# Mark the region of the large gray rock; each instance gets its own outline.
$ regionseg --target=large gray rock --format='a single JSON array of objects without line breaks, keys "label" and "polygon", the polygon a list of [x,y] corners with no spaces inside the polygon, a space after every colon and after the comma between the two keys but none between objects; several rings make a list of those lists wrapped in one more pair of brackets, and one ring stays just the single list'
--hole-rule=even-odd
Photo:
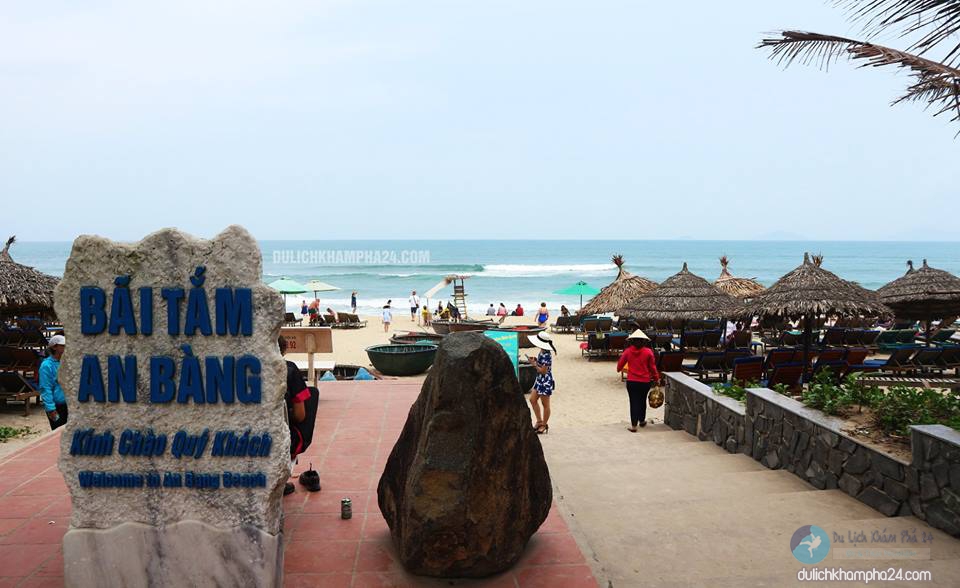
[{"label": "large gray rock", "polygon": [[[123,244],[94,236],[81,236],[75,241],[64,275],[55,292],[56,312],[63,322],[67,345],[59,375],[71,413],[63,431],[59,464],[72,497],[73,515],[63,548],[68,586],[107,585],[176,585],[187,576],[191,585],[222,585],[224,578],[246,577],[248,585],[276,585],[282,568],[281,505],[283,483],[289,474],[289,438],[284,405],[285,367],[276,343],[284,311],[281,296],[261,282],[261,253],[251,234],[234,225],[212,240],[197,240],[170,228],[151,234],[139,243]],[[230,358],[253,357],[259,362],[260,401],[252,402],[253,394],[227,404],[222,395],[214,402],[203,394],[169,402],[155,402],[151,395],[151,358],[168,358],[181,376],[188,354],[199,359],[204,375],[204,388],[209,391],[207,358]],[[104,383],[108,386],[108,357],[133,356],[136,361],[135,402],[113,399],[79,398],[82,362],[87,355],[98,358]],[[137,333],[81,333],[81,287],[98,287],[106,294],[106,317],[110,316],[118,284],[130,292]],[[251,289],[253,327],[249,333],[216,331],[216,289]],[[270,449],[256,456],[212,456],[217,432],[233,432],[241,436],[247,431],[261,439],[270,438]],[[213,332],[184,334],[190,292],[201,287],[206,292]],[[120,455],[124,430],[167,436],[164,449],[151,456]],[[133,480],[180,478],[181,485],[110,487],[83,486],[80,481],[85,472],[107,479],[122,474]],[[114,437],[107,455],[72,454],[85,430]],[[160,294],[163,288],[184,288],[178,335],[167,332],[168,300]],[[152,287],[153,324],[152,333],[143,333],[141,287]],[[207,440],[190,455],[173,455],[177,433]],[[225,487],[239,479],[224,472],[243,474],[250,487]],[[218,487],[189,487],[191,477]],[[260,554],[227,562],[227,554]],[[255,382],[252,367],[238,381]],[[138,581],[119,580],[138,570]],[[172,548],[188,539],[191,549]],[[117,562],[126,563],[121,577]]]},{"label": "large gray rock", "polygon": [[378,486],[379,507],[389,525],[403,564],[413,573],[441,577],[484,577],[507,569],[519,559],[527,542],[545,519],[552,503],[552,487],[539,440],[531,426],[530,413],[521,394],[510,361],[497,343],[479,333],[455,333],[445,337],[419,397],[411,409],[406,424],[390,456]]}]

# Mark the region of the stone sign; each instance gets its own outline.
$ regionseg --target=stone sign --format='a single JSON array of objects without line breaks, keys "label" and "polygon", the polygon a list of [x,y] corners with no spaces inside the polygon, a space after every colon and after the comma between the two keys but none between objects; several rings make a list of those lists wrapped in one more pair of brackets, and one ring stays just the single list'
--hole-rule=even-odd
[{"label": "stone sign", "polygon": [[279,586],[282,579],[281,497],[290,466],[289,439],[284,400],[285,366],[276,344],[284,312],[281,296],[261,282],[261,254],[254,238],[241,227],[231,226],[212,240],[198,240],[172,229],[161,230],[132,245],[88,235],[77,238],[54,298],[57,315],[63,321],[67,347],[59,375],[71,413],[62,433],[59,467],[72,494],[73,516],[62,545],[67,586]]}]

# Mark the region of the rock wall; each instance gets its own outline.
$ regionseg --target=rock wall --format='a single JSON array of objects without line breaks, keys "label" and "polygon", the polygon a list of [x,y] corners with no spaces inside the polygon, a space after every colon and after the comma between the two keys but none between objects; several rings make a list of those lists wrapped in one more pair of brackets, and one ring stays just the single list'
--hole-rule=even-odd
[{"label": "rock wall", "polygon": [[669,373],[666,395],[665,422],[674,429],[686,431],[702,440],[711,440],[731,453],[744,452],[769,469],[787,469],[819,489],[839,489],[888,516],[913,515],[954,536],[960,537],[960,433],[942,425],[912,426],[912,462],[907,464],[841,433],[841,421],[769,389],[748,389],[745,405],[715,393],[709,387],[682,374]]}]

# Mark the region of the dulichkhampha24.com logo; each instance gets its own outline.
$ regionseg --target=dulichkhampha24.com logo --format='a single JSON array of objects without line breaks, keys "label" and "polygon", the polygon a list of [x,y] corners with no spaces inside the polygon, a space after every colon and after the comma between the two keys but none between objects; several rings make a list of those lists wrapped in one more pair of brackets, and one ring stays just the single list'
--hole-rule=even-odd
[{"label": "dulichkhampha24.com logo", "polygon": [[795,558],[803,564],[811,565],[816,564],[823,560],[829,552],[830,548],[830,540],[827,532],[818,526],[810,525],[805,525],[796,530],[791,539],[790,544],[791,550]]}]

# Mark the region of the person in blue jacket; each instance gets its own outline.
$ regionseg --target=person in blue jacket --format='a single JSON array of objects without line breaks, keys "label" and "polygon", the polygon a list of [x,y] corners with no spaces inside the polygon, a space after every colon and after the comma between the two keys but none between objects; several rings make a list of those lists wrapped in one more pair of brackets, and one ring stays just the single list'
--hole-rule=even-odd
[{"label": "person in blue jacket", "polygon": [[68,415],[68,410],[64,393],[58,379],[61,358],[65,348],[65,339],[63,335],[54,335],[49,342],[49,355],[42,362],[39,369],[39,385],[41,398],[52,430],[64,425],[67,421]]}]

